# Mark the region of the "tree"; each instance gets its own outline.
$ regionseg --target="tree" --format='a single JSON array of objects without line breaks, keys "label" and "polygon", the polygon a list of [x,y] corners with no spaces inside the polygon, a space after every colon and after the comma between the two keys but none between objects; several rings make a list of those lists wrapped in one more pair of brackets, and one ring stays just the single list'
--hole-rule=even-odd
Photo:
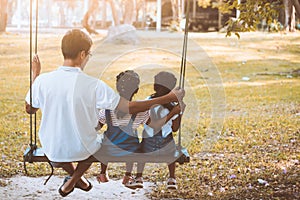
[{"label": "tree", "polygon": [[0,0],[0,32],[4,32],[6,31],[7,19],[7,10],[8,0]]},{"label": "tree", "polygon": [[252,31],[256,30],[259,23],[264,20],[268,26],[278,30],[280,29],[279,22],[278,23],[279,13],[280,9],[284,6],[285,12],[285,27],[289,28],[293,25],[291,24],[292,18],[292,7],[294,6],[296,12],[299,17],[300,15],[300,0],[259,0],[255,1],[249,0],[243,0],[239,4],[237,0],[224,2],[224,0],[222,4],[219,8],[224,12],[231,12],[234,10],[240,10],[240,15],[238,19],[232,19],[228,22],[228,26],[227,35],[231,35],[232,32],[236,32],[237,36],[239,31]]},{"label": "tree", "polygon": [[89,20],[92,15],[94,15],[94,13],[98,10],[99,4],[98,0],[90,0],[89,5],[88,11],[85,13],[82,23],[83,27],[90,33],[88,34],[98,34],[98,32],[91,27],[89,23]]},{"label": "tree", "polygon": [[298,0],[283,0],[283,2],[285,10],[285,19],[284,26],[286,30],[293,31],[295,30],[295,10],[298,16],[300,16],[300,1]]},{"label": "tree", "polygon": [[251,0],[244,0],[240,3],[236,0],[232,1],[226,1],[228,2],[223,1],[219,8],[223,13],[228,13],[233,12],[238,9],[240,12],[239,18],[231,19],[227,22],[227,36],[230,36],[233,31],[239,38],[239,32],[249,31],[253,31],[257,30],[258,25],[264,20],[269,27],[271,26],[275,29],[279,29],[279,25],[278,21],[279,11],[282,5],[282,0],[259,0],[255,1]]},{"label": "tree", "polygon": [[258,25],[263,21],[265,21],[268,27],[279,30],[280,26],[278,21],[280,9],[284,6],[286,15],[286,25],[291,22],[292,8],[293,5],[295,9],[298,16],[300,16],[300,0],[246,0],[229,0],[231,1],[221,0],[216,1],[208,0],[198,0],[198,5],[202,7],[208,6],[213,2],[217,2],[217,6],[221,13],[232,13],[237,11],[235,10],[240,10],[240,15],[236,18],[230,19],[227,23],[227,37],[234,33],[239,36],[238,32],[249,31],[253,31],[257,30]]},{"label": "tree", "polygon": [[179,4],[178,0],[171,0],[172,10],[172,20],[175,21],[179,19]]},{"label": "tree", "polygon": [[295,8],[295,10],[298,16],[300,16],[300,0],[292,0],[292,3]]},{"label": "tree", "polygon": [[126,24],[130,24],[130,26],[133,22],[134,6],[134,0],[123,0],[124,9],[123,16],[123,23]]},{"label": "tree", "polygon": [[113,0],[108,0],[111,8],[113,18],[114,22],[114,23],[115,26],[119,26],[120,25],[120,21],[117,10],[115,5],[115,1]]},{"label": "tree", "polygon": [[[145,10],[146,2],[145,0],[135,0],[135,6],[136,4],[135,9],[135,15],[136,13],[135,18],[135,19],[136,24],[139,20],[139,14],[140,10],[142,10],[143,16],[143,20],[145,17],[145,13],[146,15],[144,8]],[[142,26],[143,28],[144,26],[144,20]]]},{"label": "tree", "polygon": [[211,5],[211,0],[198,0],[198,6],[201,7],[205,8]]}]

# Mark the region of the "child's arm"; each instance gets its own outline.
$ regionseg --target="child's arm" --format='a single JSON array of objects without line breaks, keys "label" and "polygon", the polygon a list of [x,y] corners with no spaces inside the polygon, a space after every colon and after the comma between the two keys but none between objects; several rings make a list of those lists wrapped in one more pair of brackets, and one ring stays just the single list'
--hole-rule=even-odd
[{"label": "child's arm", "polygon": [[99,121],[97,125],[97,127],[95,127],[95,130],[98,131],[105,125]]},{"label": "child's arm", "polygon": [[147,100],[139,101],[129,101],[122,97],[121,97],[118,105],[116,109],[119,110],[120,110],[125,113],[134,114],[145,111],[149,110],[152,106],[157,105],[162,105],[171,102],[181,102],[185,94],[185,93],[184,89],[176,88],[167,94],[163,96]]},{"label": "child's arm", "polygon": [[178,131],[178,130],[180,126],[181,120],[181,116],[183,115],[179,114],[177,118],[172,121],[172,131],[174,132]]}]

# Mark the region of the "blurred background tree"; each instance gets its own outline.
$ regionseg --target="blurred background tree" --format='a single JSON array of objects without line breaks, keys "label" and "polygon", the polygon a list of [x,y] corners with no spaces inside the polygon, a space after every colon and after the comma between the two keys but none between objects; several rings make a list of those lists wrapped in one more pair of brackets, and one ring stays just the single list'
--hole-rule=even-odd
[{"label": "blurred background tree", "polygon": [[283,28],[279,22],[280,14],[280,10],[284,7],[285,13],[284,28],[293,30],[289,28],[295,26],[295,20],[291,20],[292,18],[295,19],[295,10],[298,16],[300,16],[300,0],[235,0],[231,1],[223,1],[219,6],[220,11],[224,13],[238,10],[236,18],[231,18],[227,23],[227,34],[229,37],[233,31],[238,36],[238,32],[249,31],[255,31],[261,24],[266,26],[269,31],[277,31]]},{"label": "blurred background tree", "polygon": [[[89,33],[96,33],[96,28],[106,28],[112,25],[117,26],[121,24],[138,25],[145,24],[147,16],[152,12],[156,15],[157,2],[154,0],[39,0],[39,25],[47,27],[85,27]],[[288,31],[295,31],[296,16],[300,17],[300,0],[189,0],[192,8],[191,12],[195,11],[199,14],[205,15],[210,11],[218,14],[207,18],[219,18],[219,25],[212,24],[217,28],[214,30],[221,30],[224,24],[228,35],[245,31],[254,31],[263,27],[271,31],[285,30]],[[5,32],[7,24],[19,27],[23,26],[28,26],[29,10],[29,1],[15,0],[0,0],[0,32]],[[162,0],[162,22],[170,19],[178,24],[184,19],[184,13],[186,9],[187,0]],[[207,31],[207,25],[202,26],[204,31]],[[231,18],[225,17],[221,17],[229,13]],[[197,18],[198,23],[202,23],[201,18]],[[97,23],[101,20],[101,27]],[[153,16],[154,21],[157,19]]]},{"label": "blurred background tree", "polygon": [[4,32],[6,31],[7,21],[8,16],[7,12],[8,4],[8,0],[0,0],[0,32]]}]

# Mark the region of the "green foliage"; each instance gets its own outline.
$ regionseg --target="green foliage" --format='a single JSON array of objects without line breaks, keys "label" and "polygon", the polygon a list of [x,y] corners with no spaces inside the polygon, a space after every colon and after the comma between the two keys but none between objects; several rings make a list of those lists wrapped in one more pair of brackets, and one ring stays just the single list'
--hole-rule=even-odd
[{"label": "green foliage", "polygon": [[219,4],[219,8],[221,13],[232,13],[239,9],[240,13],[239,18],[234,18],[230,19],[227,23],[227,36],[231,36],[232,31],[239,37],[239,32],[244,32],[253,31],[257,30],[258,25],[262,23],[266,23],[270,30],[277,31],[281,28],[278,22],[279,11],[282,6],[282,4],[280,0],[271,1],[267,0],[260,0],[256,1],[252,0],[248,1],[243,1],[239,4],[237,0],[231,1],[223,1]]},{"label": "green foliage", "polygon": [[198,0],[198,6],[201,7],[206,8],[211,5],[211,0]]}]

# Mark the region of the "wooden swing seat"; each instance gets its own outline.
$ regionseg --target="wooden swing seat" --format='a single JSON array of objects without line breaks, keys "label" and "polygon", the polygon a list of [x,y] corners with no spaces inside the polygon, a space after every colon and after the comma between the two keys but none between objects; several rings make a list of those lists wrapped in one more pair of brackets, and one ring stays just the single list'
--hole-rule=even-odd
[{"label": "wooden swing seat", "polygon": [[[101,160],[97,159],[96,157],[92,156],[85,161],[86,162],[98,162],[102,161],[109,162],[140,162],[142,161],[146,163],[169,163],[174,161],[180,164],[182,164],[190,162],[190,157],[188,152],[186,148],[181,148],[176,150],[173,157],[161,155],[157,156],[157,154],[153,156],[149,155],[141,154],[136,154],[124,156],[108,156],[104,154],[102,155],[101,153]],[[36,146],[34,147],[28,147],[25,151],[23,157],[24,169],[26,174],[28,174],[28,172],[26,166],[26,162],[30,163],[41,162],[46,162],[50,165],[51,169],[51,173],[47,179],[46,180],[44,184],[45,185],[52,176],[54,171],[54,168],[50,161],[44,153],[42,148],[37,148]],[[77,162],[79,161],[75,161],[73,162]]]}]

